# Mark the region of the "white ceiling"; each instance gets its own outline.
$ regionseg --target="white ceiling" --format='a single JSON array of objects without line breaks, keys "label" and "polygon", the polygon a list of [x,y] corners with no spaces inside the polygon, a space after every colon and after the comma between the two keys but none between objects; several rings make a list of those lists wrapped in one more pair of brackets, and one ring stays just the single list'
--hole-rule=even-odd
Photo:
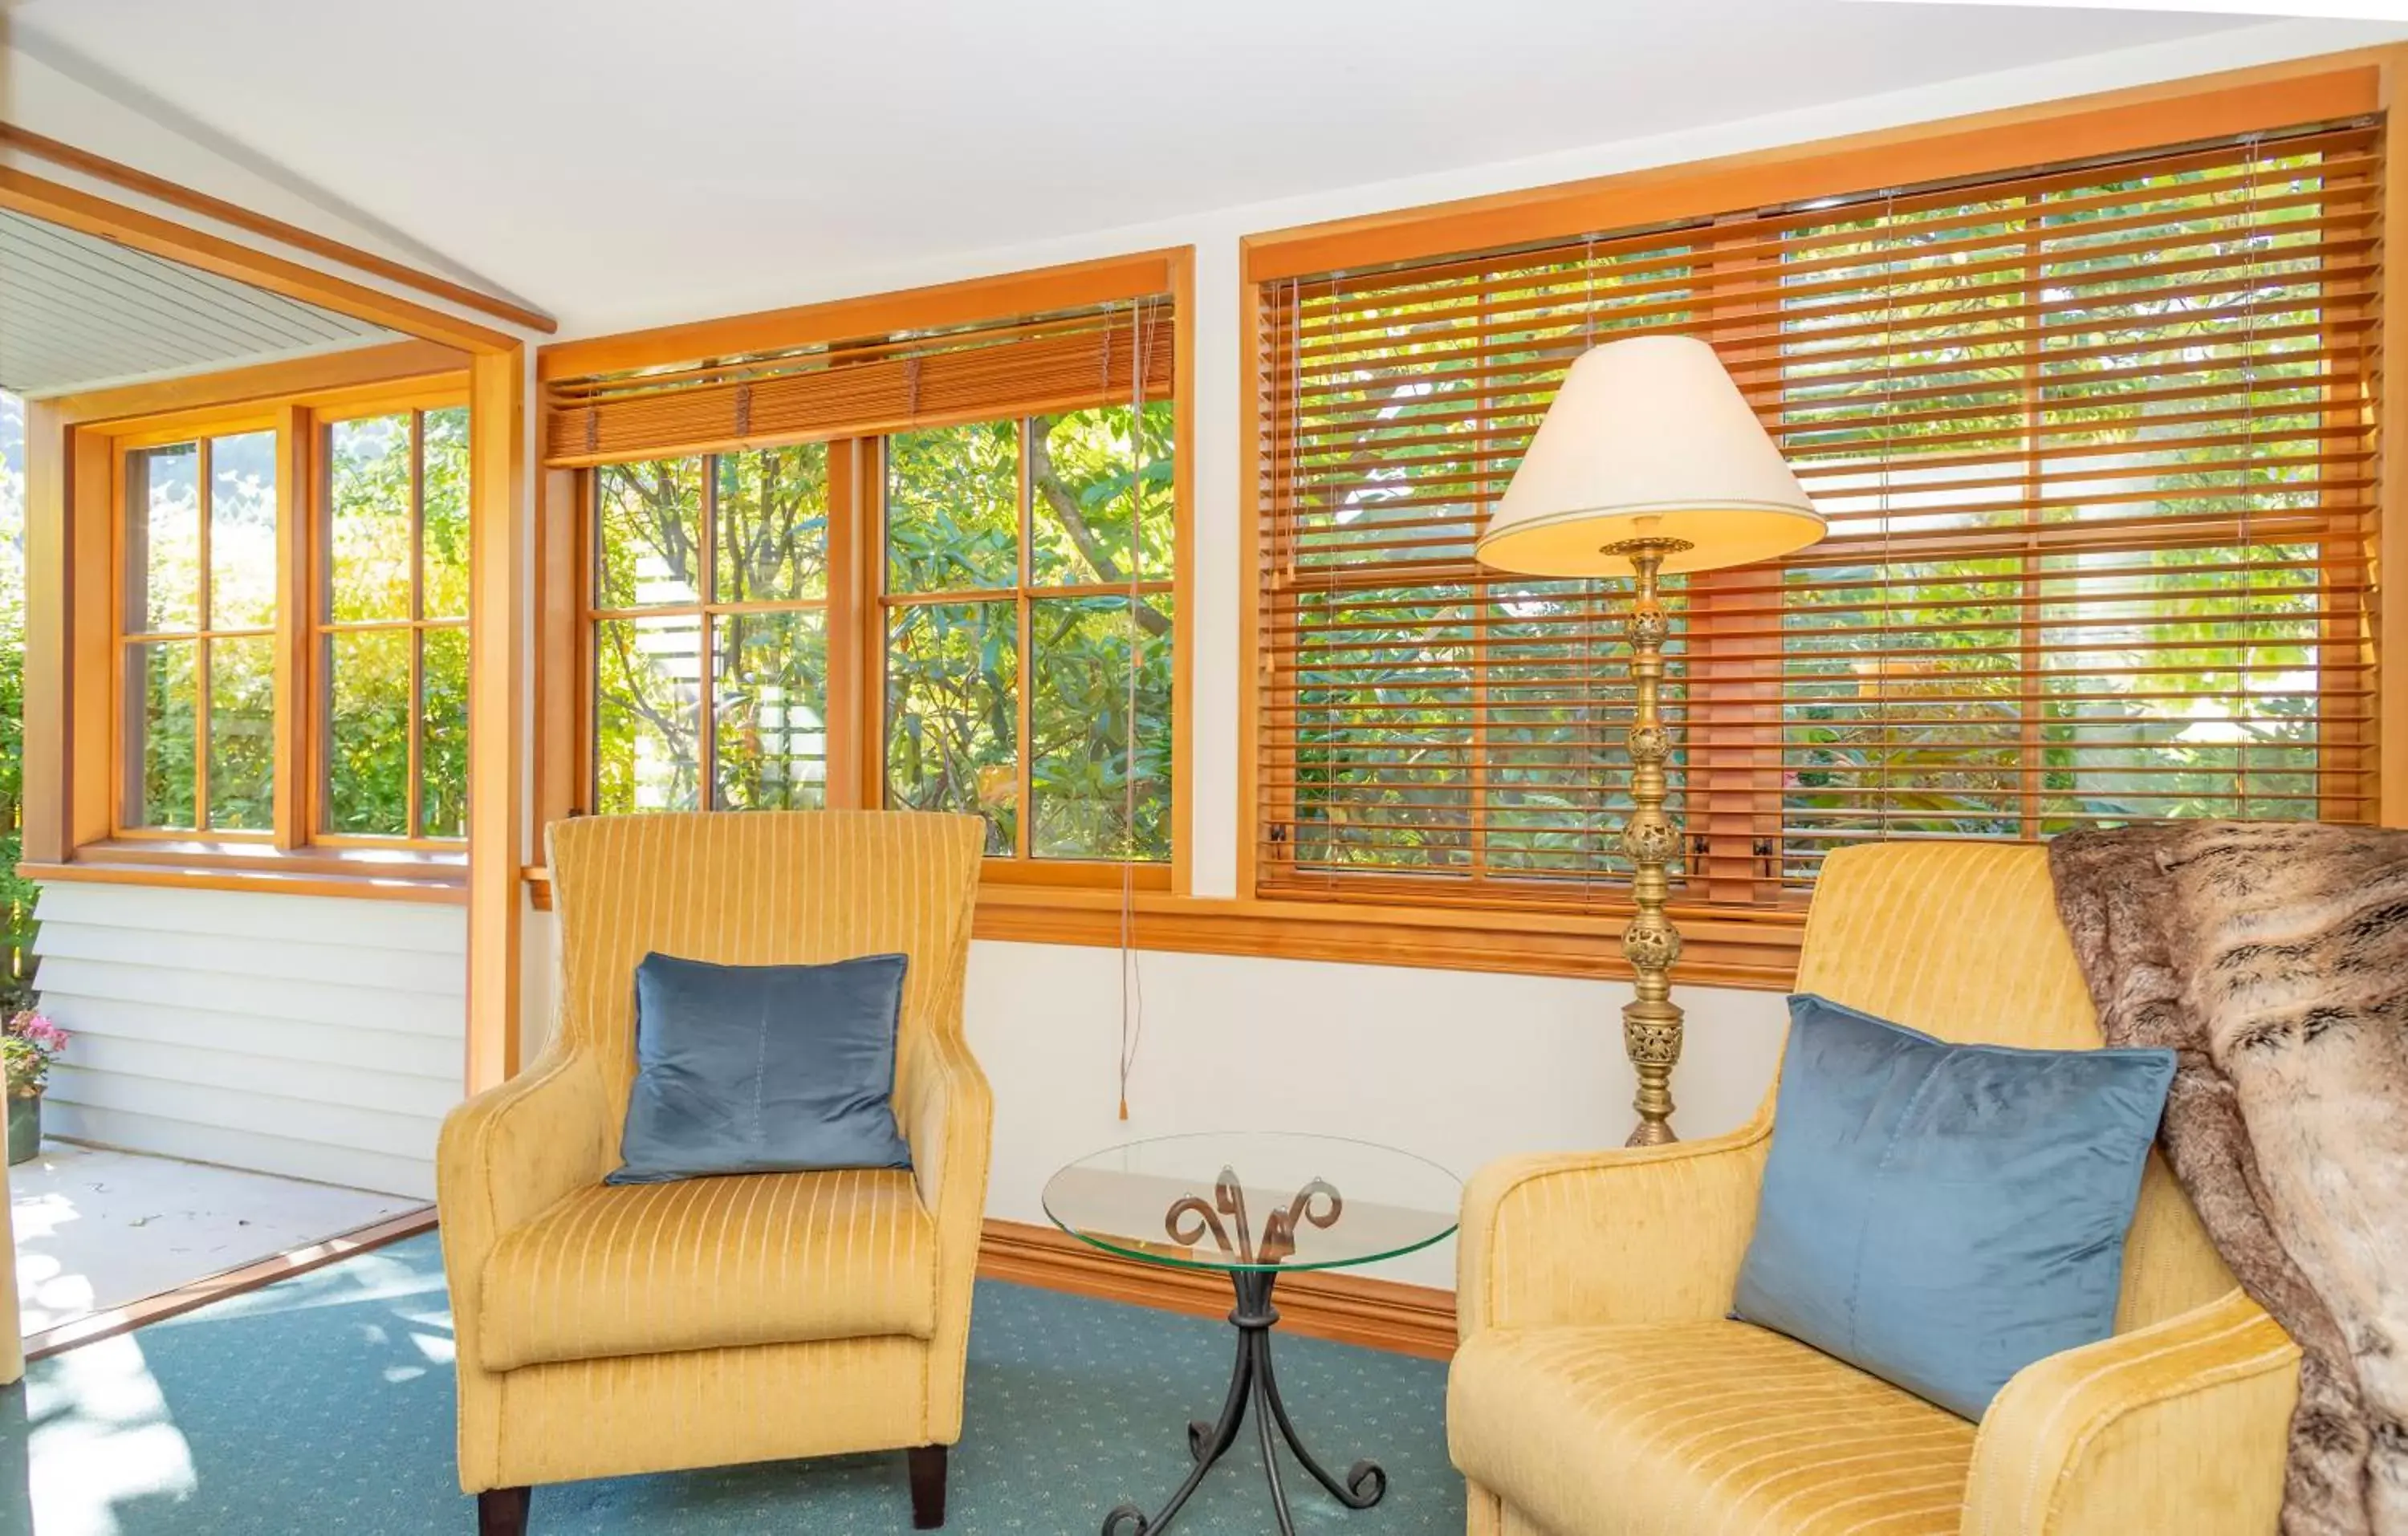
[{"label": "white ceiling", "polygon": [[28,396],[337,350],[393,338],[393,332],[6,210],[0,210],[0,388]]},{"label": "white ceiling", "polygon": [[555,312],[569,335],[811,294],[826,280],[1298,194],[1630,139],[2246,25],[2242,16],[1783,0],[414,0],[404,7],[302,0],[22,0],[11,12],[20,44],[194,124]]}]

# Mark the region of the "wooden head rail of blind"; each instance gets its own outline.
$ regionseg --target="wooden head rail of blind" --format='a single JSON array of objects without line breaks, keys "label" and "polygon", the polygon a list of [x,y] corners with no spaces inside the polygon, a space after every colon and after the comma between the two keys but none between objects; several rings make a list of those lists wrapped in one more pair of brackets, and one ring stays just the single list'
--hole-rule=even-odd
[{"label": "wooden head rail of blind", "polygon": [[868,337],[779,352],[623,374],[554,380],[546,389],[545,461],[552,467],[577,467],[673,453],[714,452],[838,436],[862,436],[1070,409],[1129,395],[1137,350],[1146,349],[1140,371],[1150,398],[1168,397],[1174,376],[1171,298],[1163,294],[1049,315],[918,335]]},{"label": "wooden head rail of blind", "polygon": [[2042,838],[2071,825],[2183,815],[2371,819],[2375,771],[2371,604],[2380,294],[2381,128],[2356,122],[1933,187],[1878,192],[1364,272],[1263,283],[1256,886],[1266,896],[1588,906],[1615,902],[1627,706],[1615,582],[1536,581],[1479,567],[1471,546],[1572,357],[1599,340],[1656,330],[1711,340],[1830,523],[1828,540],[1781,563],[1686,578],[1674,594],[1675,797],[1690,840],[1685,900],[1757,907],[1798,902],[1830,847],[1886,836]]}]

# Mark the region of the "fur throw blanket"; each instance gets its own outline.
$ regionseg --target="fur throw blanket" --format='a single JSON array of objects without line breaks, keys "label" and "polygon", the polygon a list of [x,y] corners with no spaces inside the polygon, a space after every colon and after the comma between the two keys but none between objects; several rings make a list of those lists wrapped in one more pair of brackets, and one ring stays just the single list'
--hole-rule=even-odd
[{"label": "fur throw blanket", "polygon": [[2050,846],[2056,897],[2111,1045],[2170,1045],[2179,1055],[2162,1134],[2171,1165],[2236,1277],[2302,1347],[2301,1395],[2291,1425],[2284,1536],[2408,1536],[2408,831],[2307,824],[2195,822],[2066,834]]}]

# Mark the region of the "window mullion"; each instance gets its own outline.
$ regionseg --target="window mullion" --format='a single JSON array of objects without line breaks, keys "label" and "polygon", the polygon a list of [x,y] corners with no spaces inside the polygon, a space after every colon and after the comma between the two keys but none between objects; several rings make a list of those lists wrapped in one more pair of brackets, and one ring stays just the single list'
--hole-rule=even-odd
[{"label": "window mullion", "polygon": [[1017,422],[1018,524],[1016,585],[1016,654],[1014,682],[1016,718],[1015,765],[1017,803],[1014,823],[1014,856],[1025,860],[1031,856],[1034,804],[1033,704],[1034,677],[1032,571],[1033,515],[1029,448],[1030,420],[1024,416]]},{"label": "window mullion", "polygon": [[210,538],[213,516],[213,441],[205,436],[198,439],[195,478],[198,514],[196,576],[196,638],[194,643],[194,828],[204,835],[209,830],[208,782],[210,649],[208,636],[213,606]]},{"label": "window mullion", "polygon": [[719,515],[719,484],[720,454],[706,454],[702,459],[701,511],[695,588],[698,599],[696,642],[697,682],[696,806],[703,811],[716,810],[716,769],[714,612],[717,525]]},{"label": "window mullion", "polygon": [[409,467],[409,522],[408,552],[408,612],[410,623],[405,631],[408,711],[405,795],[404,838],[416,839],[423,834],[423,777],[424,711],[423,640],[424,544],[424,450],[423,411],[413,409],[408,415]]},{"label": "window mullion", "polygon": [[308,571],[321,500],[309,472],[311,434],[316,430],[309,411],[289,404],[280,410],[277,427],[277,567],[273,637],[272,730],[274,750],[271,832],[275,847],[287,851],[304,846],[312,828],[308,817],[312,777],[304,761],[311,721],[323,708],[311,685],[308,659],[316,617]]}]

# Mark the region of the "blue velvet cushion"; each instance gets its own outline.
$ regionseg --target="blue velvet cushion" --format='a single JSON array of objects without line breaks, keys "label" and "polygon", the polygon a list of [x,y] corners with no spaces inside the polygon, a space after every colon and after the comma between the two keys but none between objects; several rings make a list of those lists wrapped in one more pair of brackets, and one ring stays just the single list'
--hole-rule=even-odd
[{"label": "blue velvet cushion", "polygon": [[1811,995],[1790,998],[1792,1023],[1755,1230],[1740,1278],[1734,1315],[1799,1340],[1969,1419],[1978,1419],[2013,1373],[2037,1359],[2111,1336],[2119,1295],[2125,1242],[2175,1064],[2168,1049],[2038,1050],[1952,1044]]},{"label": "blue velvet cushion", "polygon": [[623,1130],[621,1168],[608,1176],[609,1184],[641,1184],[714,1175],[857,1168],[907,1169],[911,1163],[891,1106],[906,955],[870,955],[822,965],[728,966],[654,954],[638,965],[636,981],[638,1069]]}]

